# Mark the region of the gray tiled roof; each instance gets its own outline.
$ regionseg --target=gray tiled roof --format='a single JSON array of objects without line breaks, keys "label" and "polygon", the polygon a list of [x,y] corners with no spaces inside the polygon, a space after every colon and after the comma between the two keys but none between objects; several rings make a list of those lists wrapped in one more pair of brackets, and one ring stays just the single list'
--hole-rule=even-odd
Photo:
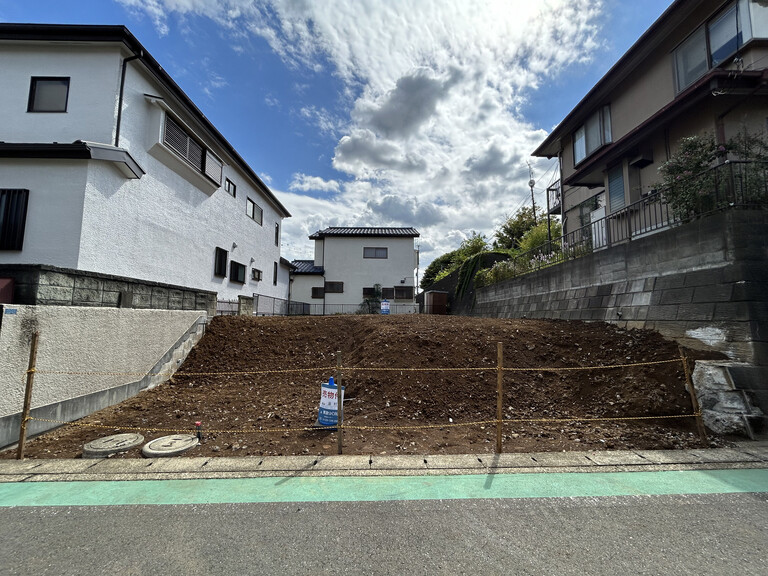
[{"label": "gray tiled roof", "polygon": [[323,267],[317,266],[314,265],[314,260],[295,260],[290,263],[294,266],[293,274],[318,274],[320,275],[324,273]]},{"label": "gray tiled roof", "polygon": [[330,236],[356,236],[379,237],[416,237],[420,236],[419,232],[414,228],[410,227],[330,227],[323,230],[320,230],[308,237],[311,239],[319,239]]}]

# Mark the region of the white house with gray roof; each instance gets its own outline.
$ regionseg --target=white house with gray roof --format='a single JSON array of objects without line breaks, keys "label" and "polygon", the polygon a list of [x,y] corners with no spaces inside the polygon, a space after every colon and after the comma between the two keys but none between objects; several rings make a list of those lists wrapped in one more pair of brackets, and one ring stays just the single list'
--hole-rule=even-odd
[{"label": "white house with gray roof", "polygon": [[415,301],[415,272],[418,266],[418,252],[414,246],[414,239],[420,236],[415,228],[370,227],[331,227],[316,232],[308,237],[315,242],[315,260],[296,260],[292,262],[294,269],[291,273],[291,301],[295,307],[302,303],[311,314],[354,313],[364,300],[373,296],[376,284],[381,287],[381,296],[389,302],[391,313],[414,313],[418,310]]},{"label": "white house with gray roof", "polygon": [[[218,293],[220,300],[260,294],[283,299],[288,297],[288,267],[280,258],[282,220],[291,215],[267,186],[125,26],[118,26],[0,24],[0,154],[0,279],[33,266],[54,268],[58,277],[86,273],[95,278],[133,279]],[[37,304],[16,291],[14,302]],[[61,286],[61,300],[69,299],[72,287]]]}]

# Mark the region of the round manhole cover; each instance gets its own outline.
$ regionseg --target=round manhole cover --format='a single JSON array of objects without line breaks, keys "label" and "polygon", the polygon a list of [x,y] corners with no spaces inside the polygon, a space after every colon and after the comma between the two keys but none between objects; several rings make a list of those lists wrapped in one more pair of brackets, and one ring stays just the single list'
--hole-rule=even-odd
[{"label": "round manhole cover", "polygon": [[163,437],[153,440],[146,444],[142,449],[142,454],[147,457],[165,457],[178,455],[198,445],[198,438],[194,435],[180,434]]},{"label": "round manhole cover", "polygon": [[141,434],[135,433],[123,433],[101,438],[91,441],[84,445],[83,450],[83,458],[104,458],[116,453],[126,451],[143,443],[144,438]]}]

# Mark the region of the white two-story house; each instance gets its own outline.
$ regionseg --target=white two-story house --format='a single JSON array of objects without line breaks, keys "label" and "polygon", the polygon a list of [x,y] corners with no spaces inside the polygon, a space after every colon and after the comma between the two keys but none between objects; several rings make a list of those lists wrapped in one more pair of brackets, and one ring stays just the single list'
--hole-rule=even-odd
[{"label": "white two-story house", "polygon": [[[291,275],[291,301],[295,314],[300,306],[305,307],[304,313],[321,314],[350,313],[367,310],[361,303],[379,297],[389,303],[390,314],[413,313],[417,310],[415,303],[415,270],[418,266],[418,253],[414,246],[414,239],[420,235],[415,228],[332,227],[313,233],[309,238],[315,242],[315,260],[296,260],[292,262],[294,269]],[[377,284],[381,290],[380,295],[376,293]]]},{"label": "white two-story house", "polygon": [[[91,273],[94,283],[100,278],[127,279],[214,292],[221,301],[255,293],[287,299],[290,267],[280,257],[282,220],[291,215],[255,172],[125,26],[0,24],[0,199],[0,277],[18,275],[25,266],[53,267],[62,278],[70,271]],[[62,286],[62,303],[66,302],[68,286]]]}]

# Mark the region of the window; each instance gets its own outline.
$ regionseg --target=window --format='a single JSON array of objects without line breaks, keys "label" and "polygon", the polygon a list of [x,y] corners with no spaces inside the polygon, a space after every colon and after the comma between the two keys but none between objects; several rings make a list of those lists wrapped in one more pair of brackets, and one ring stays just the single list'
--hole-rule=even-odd
[{"label": "window", "polygon": [[263,211],[254,201],[247,197],[246,206],[247,206],[246,211],[248,217],[254,220],[261,225],[263,220]]},{"label": "window", "polygon": [[675,53],[675,64],[677,76],[677,85],[678,91],[682,91],[705,73],[708,69],[706,43],[705,29],[702,27],[685,41]]},{"label": "window", "polygon": [[736,52],[742,43],[742,39],[737,19],[737,8],[734,4],[730,9],[726,10],[721,16],[711,22],[708,27],[710,50],[711,66],[716,67],[721,63],[729,56]]},{"label": "window", "polygon": [[733,3],[704,26],[700,27],[679,46],[674,52],[677,91],[681,92],[703,76],[710,69],[729,61],[732,56],[749,40],[754,37],[765,37],[765,31],[759,32],[759,18],[768,14],[767,8],[755,0],[741,0]]},{"label": "window", "polygon": [[375,298],[376,294],[375,288],[373,287],[364,287],[362,293],[363,291],[363,298]]},{"label": "window", "polygon": [[225,181],[224,187],[225,191],[231,195],[232,197],[236,197],[236,185],[228,178],[226,178]]},{"label": "window", "polygon": [[384,247],[364,247],[363,252],[363,258],[380,259],[388,259],[388,248]]},{"label": "window", "polygon": [[253,267],[251,275],[251,279],[255,281],[261,281],[262,279],[262,271],[258,269],[254,268]]},{"label": "window", "polygon": [[311,297],[314,299],[319,299],[324,298],[324,288],[322,287],[313,287],[312,289],[312,293]]},{"label": "window", "polygon": [[625,196],[624,183],[623,166],[619,165],[608,170],[608,182],[609,194],[610,210],[612,213],[624,207],[625,205]]},{"label": "window", "polygon": [[0,250],[22,250],[24,235],[29,191],[25,189],[0,189]]},{"label": "window", "polygon": [[235,261],[230,261],[230,281],[235,282],[241,283],[245,283],[246,266],[242,264]]},{"label": "window", "polygon": [[576,130],[573,137],[574,157],[574,164],[578,164],[583,160],[605,144],[612,142],[612,132],[611,125],[610,106],[606,105],[589,117],[585,123]]},{"label": "window", "polygon": [[412,300],[414,293],[414,286],[400,286],[394,288],[394,300]]},{"label": "window", "polygon": [[343,293],[343,282],[325,282],[325,293]]},{"label": "window", "polygon": [[170,116],[166,114],[163,143],[170,148],[196,169],[218,184],[221,182],[222,172],[222,162],[188,133],[183,126]]},{"label": "window", "polygon": [[31,81],[27,112],[67,112],[68,94],[70,81],[70,77],[32,77]]},{"label": "window", "polygon": [[215,258],[214,275],[221,277],[226,277],[226,273],[228,256],[228,252],[222,248],[216,247],[215,252]]},{"label": "window", "polygon": [[277,286],[278,282],[278,263],[274,261],[273,266],[273,285]]},{"label": "window", "polygon": [[393,286],[388,288],[382,288],[381,290],[381,294],[383,299],[394,299],[394,290]]},{"label": "window", "polygon": [[279,246],[280,228],[280,224],[276,222],[275,227],[275,246]]}]

